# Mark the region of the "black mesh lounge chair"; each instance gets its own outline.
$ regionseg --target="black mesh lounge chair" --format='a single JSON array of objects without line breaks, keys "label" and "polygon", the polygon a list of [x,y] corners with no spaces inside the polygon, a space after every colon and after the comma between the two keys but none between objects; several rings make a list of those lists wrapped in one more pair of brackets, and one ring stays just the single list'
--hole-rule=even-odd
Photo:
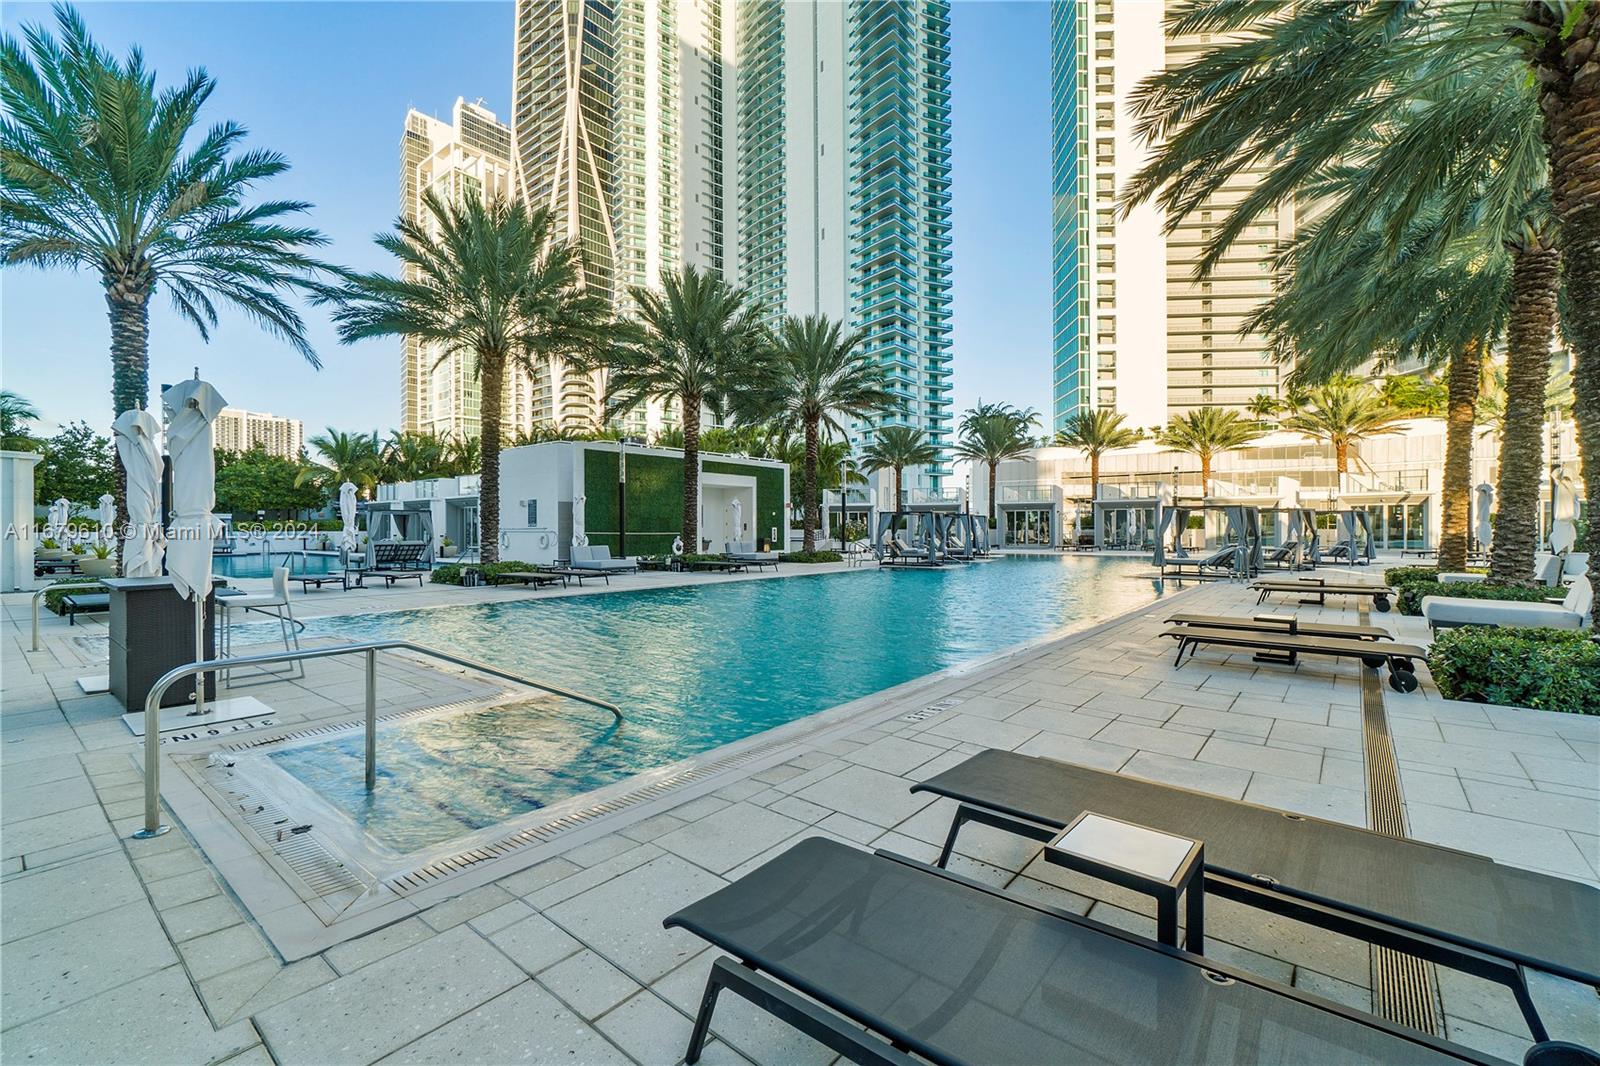
[{"label": "black mesh lounge chair", "polygon": [[885,852],[872,854],[823,838],[811,838],[665,920],[666,927],[685,929],[729,953],[713,963],[685,1059],[698,1062],[719,993],[725,988],[857,1063],[909,1066],[917,1062],[1011,1066],[1099,1064],[1414,1063],[1495,1062],[1476,1052],[1314,997],[1262,977]]},{"label": "black mesh lounge chair", "polygon": [[1251,583],[1250,590],[1258,592],[1258,603],[1263,603],[1271,594],[1293,594],[1301,596],[1299,603],[1325,605],[1327,596],[1370,597],[1379,612],[1388,612],[1391,607],[1391,601],[1397,594],[1393,588],[1358,580],[1303,577],[1299,578],[1267,578]]},{"label": "black mesh lounge chair", "polygon": [[1413,692],[1419,687],[1413,660],[1426,658],[1426,650],[1419,646],[1384,640],[1370,640],[1308,634],[1177,625],[1163,632],[1163,636],[1176,639],[1179,643],[1175,665],[1181,666],[1186,651],[1192,656],[1202,646],[1217,646],[1254,651],[1256,662],[1295,665],[1300,655],[1315,655],[1339,658],[1358,658],[1367,666],[1376,669],[1388,665],[1390,686],[1399,692]]},{"label": "black mesh lounge chair", "polygon": [[1238,549],[1237,545],[1228,545],[1201,559],[1168,559],[1163,562],[1161,569],[1162,576],[1228,577],[1234,575]]},{"label": "black mesh lounge chair", "polygon": [[1284,570],[1293,570],[1300,569],[1302,565],[1299,558],[1299,541],[1290,540],[1266,553],[1262,560],[1262,566],[1270,568]]},{"label": "black mesh lounge chair", "polygon": [[1510,987],[1536,1041],[1548,1039],[1521,973],[1528,966],[1600,988],[1600,888],[1496,863],[1486,857],[1208,794],[1031,756],[990,749],[910,789],[957,800],[958,807],[938,863],[947,863],[962,825],[970,820],[1038,840],[1048,840],[1086,810],[1204,841],[1205,892],[1220,896],[1361,940],[1385,946]]},{"label": "black mesh lounge chair", "polygon": [[1169,624],[1287,634],[1298,634],[1368,640],[1390,640],[1393,635],[1387,630],[1378,626],[1305,622],[1292,615],[1261,614],[1248,618],[1239,616],[1178,613],[1166,619]]},{"label": "black mesh lounge chair", "polygon": [[521,583],[524,587],[531,586],[535,588],[557,585],[566,586],[567,580],[563,575],[539,571],[525,571],[521,572],[501,572],[490,575],[490,584],[500,584],[516,582]]},{"label": "black mesh lounge chair", "polygon": [[108,593],[85,593],[81,592],[63,596],[60,602],[63,611],[66,615],[70,625],[76,625],[76,616],[81,613],[110,612],[110,599]]}]

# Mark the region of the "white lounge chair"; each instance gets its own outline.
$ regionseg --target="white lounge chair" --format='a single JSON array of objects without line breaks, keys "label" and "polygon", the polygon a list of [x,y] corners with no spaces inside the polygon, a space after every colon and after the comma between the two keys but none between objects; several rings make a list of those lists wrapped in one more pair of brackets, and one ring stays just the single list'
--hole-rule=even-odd
[{"label": "white lounge chair", "polygon": [[610,573],[633,572],[639,568],[635,560],[628,559],[613,559],[610,554],[609,547],[605,545],[580,546],[574,545],[571,549],[570,565],[573,569],[600,571]]},{"label": "white lounge chair", "polygon": [[754,542],[731,541],[725,543],[725,553],[731,560],[756,564],[776,564],[779,560],[780,553],[776,551],[757,551]]},{"label": "white lounge chair", "polygon": [[1456,597],[1428,596],[1421,601],[1421,611],[1430,626],[1436,629],[1473,625],[1501,627],[1547,627],[1565,629],[1581,629],[1587,625],[1593,605],[1593,590],[1586,577],[1579,576],[1573,583],[1560,603],[1539,603]]},{"label": "white lounge chair", "polygon": [[[1537,582],[1552,587],[1560,584],[1563,571],[1563,562],[1561,557],[1548,552],[1535,552],[1534,577]],[[1438,581],[1447,584],[1474,584],[1483,583],[1488,575],[1483,573],[1445,572],[1438,575]]]}]

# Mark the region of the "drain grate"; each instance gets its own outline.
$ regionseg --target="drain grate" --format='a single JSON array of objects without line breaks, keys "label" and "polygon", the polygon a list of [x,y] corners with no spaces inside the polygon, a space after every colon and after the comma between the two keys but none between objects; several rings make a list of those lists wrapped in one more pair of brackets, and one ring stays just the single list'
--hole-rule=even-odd
[{"label": "drain grate", "polygon": [[927,720],[964,702],[963,698],[950,697],[900,716],[899,720],[913,723]]},{"label": "drain grate", "polygon": [[296,832],[292,818],[273,802],[237,788],[237,781],[228,764],[215,764],[205,768],[204,775],[213,788],[232,802],[244,822],[303,883],[318,899],[346,890],[364,888],[365,881],[323,846],[312,831]]},{"label": "drain grate", "polygon": [[[1383,682],[1378,671],[1361,668],[1362,728],[1369,828],[1382,834],[1404,838],[1408,835],[1399,776],[1384,705]],[[1375,1010],[1380,1016],[1424,1032],[1439,1034],[1438,996],[1433,966],[1415,957],[1379,945],[1371,948],[1371,977]],[[1361,624],[1369,624],[1368,611],[1364,605],[1359,612]]]}]

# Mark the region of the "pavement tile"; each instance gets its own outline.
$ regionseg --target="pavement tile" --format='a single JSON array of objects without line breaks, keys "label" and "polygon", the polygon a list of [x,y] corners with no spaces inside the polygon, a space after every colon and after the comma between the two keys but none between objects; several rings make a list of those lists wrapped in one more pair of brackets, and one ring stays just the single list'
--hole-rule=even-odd
[{"label": "pavement tile", "polygon": [[[897,824],[932,801],[933,797],[923,793],[911,794],[909,780],[866,767],[852,766],[832,777],[799,793],[801,798],[869,822],[887,827]],[[987,723],[991,725],[1001,725],[1005,723]]]},{"label": "pavement tile", "polygon": [[593,1020],[641,989],[634,980],[592,951],[582,949],[540,973],[538,980],[584,1018]]},{"label": "pavement tile", "polygon": [[532,982],[523,982],[380,1060],[385,1066],[404,1064],[510,1063],[515,1062],[540,1063],[570,1062],[584,1066],[629,1066],[629,1059],[545,990]]},{"label": "pavement tile", "polygon": [[932,725],[928,731],[937,735],[994,748],[1013,749],[1035,735],[1037,728],[957,713]]},{"label": "pavement tile", "polygon": [[692,1029],[692,1022],[687,1016],[650,991],[640,991],[595,1022],[596,1027],[642,1066],[673,1066],[682,1061]]},{"label": "pavement tile", "polygon": [[172,965],[178,959],[146,900],[137,901],[8,943],[5,948],[5,964],[0,973],[0,1011],[9,1027],[81,1001]]},{"label": "pavement tile", "polygon": [[1130,758],[1120,771],[1133,776],[1237,799],[1242,798],[1251,776],[1248,771],[1173,757],[1157,753],[1142,751]]},{"label": "pavement tile", "polygon": [[650,983],[695,954],[702,942],[683,930],[662,928],[663,918],[723,886],[725,881],[677,856],[668,853],[577,896],[546,909],[549,919],[642,983]]},{"label": "pavement tile", "polygon": [[194,980],[203,982],[207,979],[249,963],[261,961],[272,957],[267,945],[253,925],[239,924],[188,941],[179,946],[179,953]]},{"label": "pavement tile", "polygon": [[535,914],[518,922],[489,934],[490,941],[530,975],[537,974],[580,949],[582,945],[542,915]]},{"label": "pavement tile", "polygon": [[516,897],[498,884],[488,884],[435,904],[422,911],[421,918],[430,927],[439,933],[511,902]]},{"label": "pavement tile", "polygon": [[881,739],[845,756],[846,761],[896,774],[904,773],[924,764],[942,753],[941,749],[892,736]]},{"label": "pavement tile", "polygon": [[474,931],[459,926],[261,1012],[254,1020],[279,1066],[298,1064],[359,1064],[363,1066],[487,1002],[524,980],[524,974]]},{"label": "pavement tile", "polygon": [[1320,752],[1315,755],[1267,745],[1244,744],[1214,737],[1205,743],[1196,757],[1201,761],[1313,782],[1320,781],[1323,759]]},{"label": "pavement tile", "polygon": [[413,916],[330,948],[323,955],[339,974],[347,974],[361,967],[393,954],[434,935],[433,931],[418,917]]},{"label": "pavement tile", "polygon": [[1017,749],[1018,754],[1032,755],[1099,769],[1114,771],[1124,766],[1135,753],[1135,749],[1127,746],[1045,732],[1041,733]]},{"label": "pavement tile", "polygon": [[739,803],[659,838],[656,842],[660,847],[716,873],[723,873],[806,828],[806,823],[749,803]]},{"label": "pavement tile", "polygon": [[4,906],[0,908],[0,938],[7,942],[72,922],[143,898],[143,889],[120,850],[79,860],[34,873],[26,873],[6,882]]}]

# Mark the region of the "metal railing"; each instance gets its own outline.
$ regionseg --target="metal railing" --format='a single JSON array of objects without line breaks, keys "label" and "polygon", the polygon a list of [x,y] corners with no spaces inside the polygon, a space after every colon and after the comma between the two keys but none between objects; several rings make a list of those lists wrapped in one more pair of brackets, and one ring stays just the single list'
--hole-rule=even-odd
[{"label": "metal railing", "polygon": [[[376,658],[379,651],[403,650],[420,654],[534,689],[609,711],[617,722],[625,721],[621,709],[612,703],[549,684],[539,682],[469,659],[405,640],[386,640],[195,662],[179,666],[162,675],[153,685],[145,698],[145,798],[144,825],[133,837],[144,839],[164,834],[169,827],[160,823],[160,753],[159,744],[161,699],[171,686],[187,678],[241,666],[263,665],[357,654],[365,654],[365,787],[370,793],[375,787],[376,753]],[[196,685],[204,685],[204,677],[199,676]]]},{"label": "metal railing", "polygon": [[39,609],[42,598],[48,593],[54,591],[68,595],[93,589],[107,589],[103,582],[91,580],[79,582],[65,582],[46,585],[32,593],[32,632],[31,651],[40,651],[40,620]]}]

